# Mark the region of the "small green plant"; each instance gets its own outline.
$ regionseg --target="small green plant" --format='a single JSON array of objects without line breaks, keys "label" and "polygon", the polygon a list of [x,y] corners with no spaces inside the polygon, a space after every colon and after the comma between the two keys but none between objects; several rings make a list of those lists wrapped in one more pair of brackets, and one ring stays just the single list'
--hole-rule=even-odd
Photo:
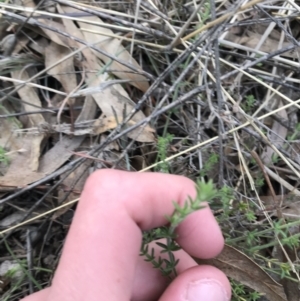
[{"label": "small green plant", "polygon": [[290,276],[291,268],[290,264],[288,263],[280,263],[281,275],[280,275],[282,279],[286,277],[286,276]]},{"label": "small green plant", "polygon": [[201,9],[199,14],[201,22],[200,23],[198,26],[198,28],[201,28],[210,17],[211,13],[211,6],[210,1],[206,1],[203,6],[202,11]]},{"label": "small green plant", "polygon": [[300,133],[300,123],[297,123],[296,127],[295,125],[294,133],[290,134],[292,135],[287,136],[287,140],[290,141],[292,141],[298,138]]},{"label": "small green plant", "polygon": [[[176,242],[176,233],[175,231],[179,224],[189,215],[198,210],[205,208],[203,203],[209,201],[218,196],[218,192],[214,187],[212,180],[206,183],[199,180],[196,185],[196,196],[194,199],[189,196],[185,203],[181,206],[174,202],[173,201],[174,211],[171,216],[166,216],[166,219],[169,223],[169,225],[164,227],[158,228],[144,233],[143,238],[140,255],[144,256],[145,260],[151,262],[154,268],[159,269],[163,275],[171,278],[171,279],[177,275],[176,268],[179,261],[173,253],[181,248]],[[161,254],[166,253],[168,258],[166,259],[156,255],[153,248],[150,251],[148,243],[157,240],[165,237],[167,243],[156,242],[156,244],[162,248]]]},{"label": "small green plant", "polygon": [[256,102],[256,100],[254,96],[255,95],[249,94],[251,95],[246,95],[245,98],[245,103],[242,104],[242,107],[246,113],[251,111],[255,106]]},{"label": "small green plant", "polygon": [[7,153],[4,148],[0,146],[0,163],[4,163],[2,164],[7,165],[9,164],[9,159],[7,155]]},{"label": "small green plant", "polygon": [[[226,238],[226,243],[234,246],[238,245],[241,246],[243,241],[246,245],[246,253],[253,254],[258,251],[272,247],[279,244],[279,240],[282,245],[292,248],[293,247],[298,247],[300,243],[299,239],[300,233],[298,233],[291,235],[289,232],[289,228],[300,224],[299,220],[287,223],[283,223],[281,220],[274,222],[272,228],[263,229],[261,230],[255,229],[251,231],[246,231],[242,233],[236,238]],[[269,242],[263,244],[262,241],[267,241],[265,240],[269,240]]]},{"label": "small green plant", "polygon": [[260,296],[261,298],[262,296],[263,295],[256,291],[252,291],[242,284],[235,281],[231,280],[232,292],[232,301],[255,301],[259,300]]},{"label": "small green plant", "polygon": [[7,278],[17,278],[21,276],[23,271],[21,265],[25,266],[25,260],[20,260],[20,262],[19,263],[15,263],[11,264],[11,268],[6,272],[4,276]]},{"label": "small green plant", "polygon": [[205,162],[202,169],[201,168],[200,175],[201,177],[205,176],[214,166],[214,165],[218,163],[219,159],[219,155],[213,152]]},{"label": "small green plant", "polygon": [[223,186],[219,191],[220,203],[222,204],[222,208],[223,213],[221,217],[219,217],[220,222],[223,220],[227,220],[233,209],[231,204],[231,200],[232,200],[234,196],[233,194],[233,190],[231,187],[227,186]]},{"label": "small green plant", "polygon": [[237,296],[244,295],[245,293],[245,289],[244,285],[241,284],[234,281],[232,281],[232,288],[233,294]]},{"label": "small green plant", "polygon": [[238,204],[238,208],[241,213],[245,215],[246,219],[250,222],[254,222],[256,220],[256,216],[254,211],[252,209],[248,202],[244,201],[242,201]]},{"label": "small green plant", "polygon": [[262,173],[258,173],[260,174],[256,177],[254,184],[255,184],[255,187],[260,188],[263,186],[264,186],[265,182],[265,181],[264,177]]},{"label": "small green plant", "polygon": [[169,166],[168,162],[165,162],[165,161],[167,157],[168,148],[173,139],[174,136],[168,133],[164,136],[166,137],[158,137],[157,148],[158,153],[157,156],[157,161],[164,161],[158,165],[156,168],[156,172],[157,171],[165,173],[169,173]]},{"label": "small green plant", "polygon": [[245,213],[246,218],[249,222],[253,222],[256,221],[257,218],[254,212],[255,211],[249,210]]},{"label": "small green plant", "polygon": [[278,154],[275,153],[271,155],[273,156],[271,157],[273,165],[274,164],[278,164],[278,163],[280,159],[280,156],[279,158]]}]

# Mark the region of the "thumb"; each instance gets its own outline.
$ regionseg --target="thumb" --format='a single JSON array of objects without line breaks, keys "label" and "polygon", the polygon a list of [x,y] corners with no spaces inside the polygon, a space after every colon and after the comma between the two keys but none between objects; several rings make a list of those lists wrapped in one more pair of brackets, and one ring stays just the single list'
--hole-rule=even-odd
[{"label": "thumb", "polygon": [[212,266],[206,266],[205,265],[201,266],[193,267],[185,271],[176,278],[168,287],[158,301],[229,301],[231,297],[231,291],[230,284],[227,278],[224,273]]}]

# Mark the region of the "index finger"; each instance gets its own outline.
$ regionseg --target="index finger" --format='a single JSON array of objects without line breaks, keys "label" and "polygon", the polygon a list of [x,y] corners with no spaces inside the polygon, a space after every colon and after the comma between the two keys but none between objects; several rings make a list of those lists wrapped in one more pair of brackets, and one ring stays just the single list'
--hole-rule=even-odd
[{"label": "index finger", "polygon": [[[146,230],[164,225],[168,222],[164,216],[171,215],[174,210],[173,201],[182,205],[188,197],[196,197],[195,183],[186,178],[172,175],[149,173],[135,173],[112,170],[101,170],[93,174],[87,181],[65,244],[63,252],[53,283],[49,297],[50,301],[52,296],[66,300],[99,300],[99,295],[104,300],[130,300],[133,281],[142,238],[142,230]],[[224,241],[220,230],[208,206],[188,216],[178,228],[178,241],[184,250],[193,256],[206,258],[215,256],[221,251]]]}]

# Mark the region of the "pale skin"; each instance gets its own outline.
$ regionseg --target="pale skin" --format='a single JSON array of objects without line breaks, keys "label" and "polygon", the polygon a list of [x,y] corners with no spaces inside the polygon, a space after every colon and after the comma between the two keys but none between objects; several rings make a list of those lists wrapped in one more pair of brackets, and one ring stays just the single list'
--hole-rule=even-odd
[{"label": "pale skin", "polygon": [[231,294],[230,283],[224,274],[219,270],[211,266],[198,266],[191,256],[205,259],[214,257],[220,253],[225,243],[219,227],[209,207],[198,211],[192,214],[179,226],[177,231],[178,237],[177,241],[183,249],[175,255],[181,260],[178,266],[179,275],[170,283],[156,270],[139,256],[142,235],[141,230],[147,230],[167,224],[164,216],[171,215],[174,209],[172,200],[182,205],[188,196],[195,197],[195,183],[186,178],[172,175],[149,173],[133,173],[111,170],[100,170],[90,176],[86,183],[64,246],[63,252],[51,286],[41,291],[27,297],[22,301],[52,301],[56,300],[73,301],[80,301],[84,300],[93,301],[105,300],[110,301],[150,301],[154,300],[167,301],[183,301],[190,300],[185,292],[188,286],[199,281],[211,281],[219,284],[229,300]]}]

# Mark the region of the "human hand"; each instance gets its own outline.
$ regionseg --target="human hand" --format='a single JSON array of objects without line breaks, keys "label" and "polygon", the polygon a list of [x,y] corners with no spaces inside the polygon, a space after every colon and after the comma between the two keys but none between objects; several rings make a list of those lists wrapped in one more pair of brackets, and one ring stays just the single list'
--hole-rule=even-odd
[{"label": "human hand", "polygon": [[[180,260],[177,266],[178,277],[169,284],[167,279],[149,263],[144,261],[139,255],[142,236],[141,230],[147,230],[167,224],[165,216],[172,215],[174,208],[172,200],[182,205],[189,196],[196,197],[195,183],[186,178],[172,175],[149,173],[134,173],[112,170],[100,170],[91,175],[86,183],[69,232],[65,244],[61,258],[51,286],[24,299],[22,301],[97,301],[101,300],[110,301],[150,301],[154,300],[167,301],[229,301],[231,294],[230,285],[225,275],[219,270],[211,266],[198,266],[191,256],[207,259],[215,256],[222,251],[224,242],[220,229],[209,207],[190,214],[179,226],[177,230],[178,237],[177,241],[183,249],[175,253]],[[158,246],[153,246],[158,250]]]}]

